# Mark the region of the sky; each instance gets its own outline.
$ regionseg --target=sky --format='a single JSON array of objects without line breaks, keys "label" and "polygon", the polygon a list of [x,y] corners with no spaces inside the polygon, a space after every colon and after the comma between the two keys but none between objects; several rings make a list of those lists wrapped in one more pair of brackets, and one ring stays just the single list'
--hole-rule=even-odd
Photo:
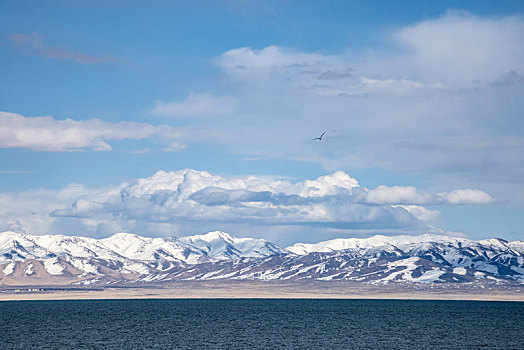
[{"label": "sky", "polygon": [[[0,229],[36,234],[66,234],[103,238],[117,232],[132,232],[147,236],[180,236],[222,230],[240,237],[264,238],[279,244],[312,242],[341,237],[433,233],[481,239],[495,236],[509,240],[524,239],[524,5],[522,1],[190,1],[41,1],[0,1]],[[312,140],[326,131],[322,140]]]}]

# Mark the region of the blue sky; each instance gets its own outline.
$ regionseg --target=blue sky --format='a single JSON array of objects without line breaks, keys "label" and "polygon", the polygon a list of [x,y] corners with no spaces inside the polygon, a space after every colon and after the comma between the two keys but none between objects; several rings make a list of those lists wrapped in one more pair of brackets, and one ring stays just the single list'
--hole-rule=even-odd
[{"label": "blue sky", "polygon": [[[524,119],[524,4],[519,1],[175,1],[3,1],[0,5],[0,223],[0,230],[12,229],[37,234],[51,233],[84,234],[102,237],[118,231],[131,231],[146,235],[194,234],[220,228],[235,235],[263,237],[282,243],[387,234],[432,232],[462,235],[477,239],[495,236],[512,240],[524,238]],[[322,143],[310,140],[327,130]]]}]

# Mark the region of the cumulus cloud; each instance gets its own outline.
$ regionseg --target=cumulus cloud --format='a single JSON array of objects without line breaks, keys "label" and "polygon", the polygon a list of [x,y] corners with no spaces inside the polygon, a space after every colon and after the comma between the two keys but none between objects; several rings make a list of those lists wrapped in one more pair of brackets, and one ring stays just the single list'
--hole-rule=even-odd
[{"label": "cumulus cloud", "polygon": [[[303,234],[313,234],[319,230],[341,230],[345,232],[374,233],[423,232],[435,230],[431,225],[438,219],[439,212],[413,203],[423,201],[429,204],[488,204],[490,196],[479,190],[452,191],[446,194],[426,195],[414,193],[416,189],[400,190],[397,185],[389,193],[383,185],[378,190],[387,195],[366,197],[378,189],[369,189],[359,186],[357,180],[340,171],[310,180],[295,182],[267,177],[252,176],[226,177],[215,175],[205,171],[186,169],[172,172],[159,171],[151,176],[110,188],[88,189],[80,185],[71,185],[58,191],[37,191],[0,195],[0,202],[6,210],[0,214],[0,229],[18,228],[36,234],[57,232],[67,232],[69,228],[73,233],[86,232],[98,235],[105,235],[120,231],[131,231],[147,234],[173,234],[201,232],[204,226],[210,229],[226,229],[229,225],[242,224],[252,229],[258,227],[282,227],[280,234],[284,235],[294,226],[303,227]],[[456,194],[461,199],[452,199]],[[268,238],[262,231],[261,236]]]},{"label": "cumulus cloud", "polygon": [[17,33],[9,36],[9,40],[19,46],[23,50],[32,55],[64,60],[69,60],[83,64],[97,64],[117,61],[116,57],[106,56],[98,56],[88,55],[64,48],[48,45],[43,42],[44,37],[38,33],[25,34]]},{"label": "cumulus cloud", "polygon": [[[182,133],[176,128],[165,125],[153,125],[144,123],[128,122],[109,123],[98,119],[78,120],[69,119],[57,120],[50,116],[32,117],[26,117],[19,114],[4,112],[0,112],[0,147],[7,148],[21,147],[39,151],[70,151],[90,148],[96,151],[103,151],[112,150],[109,141],[126,139],[141,140],[155,136],[159,136],[167,139],[180,138]],[[177,147],[171,145],[169,150],[182,149],[181,144]]]}]

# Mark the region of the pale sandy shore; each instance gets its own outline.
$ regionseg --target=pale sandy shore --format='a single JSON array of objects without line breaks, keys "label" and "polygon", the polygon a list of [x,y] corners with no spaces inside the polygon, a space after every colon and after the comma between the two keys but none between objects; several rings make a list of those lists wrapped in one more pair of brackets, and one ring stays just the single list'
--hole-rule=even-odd
[{"label": "pale sandy shore", "polygon": [[167,285],[132,287],[109,287],[97,289],[51,289],[42,286],[43,290],[31,291],[22,288],[17,291],[0,288],[0,301],[29,300],[67,300],[96,299],[154,299],[221,298],[267,298],[312,299],[399,299],[422,300],[468,300],[491,301],[524,301],[524,286],[502,287],[486,287],[457,285],[419,286],[387,285],[369,285],[345,283],[303,283],[242,281],[244,282],[184,282]]}]

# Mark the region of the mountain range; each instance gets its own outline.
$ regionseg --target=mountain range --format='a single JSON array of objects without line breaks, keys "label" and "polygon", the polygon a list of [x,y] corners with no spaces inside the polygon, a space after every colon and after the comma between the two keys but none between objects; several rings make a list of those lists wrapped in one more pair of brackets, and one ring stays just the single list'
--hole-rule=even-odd
[{"label": "mountain range", "polygon": [[300,243],[284,248],[262,239],[246,238],[237,238],[223,232],[215,231],[202,235],[162,238],[150,238],[128,233],[118,233],[104,239],[59,235],[36,236],[7,231],[0,233],[0,286],[46,286],[159,284],[169,282],[196,280],[260,280],[349,281],[379,284],[392,283],[457,283],[485,282],[501,284],[524,284],[524,241],[508,241],[496,238],[477,241],[456,237],[428,234],[416,236],[385,236],[379,235],[363,239],[337,239],[311,244]]}]

